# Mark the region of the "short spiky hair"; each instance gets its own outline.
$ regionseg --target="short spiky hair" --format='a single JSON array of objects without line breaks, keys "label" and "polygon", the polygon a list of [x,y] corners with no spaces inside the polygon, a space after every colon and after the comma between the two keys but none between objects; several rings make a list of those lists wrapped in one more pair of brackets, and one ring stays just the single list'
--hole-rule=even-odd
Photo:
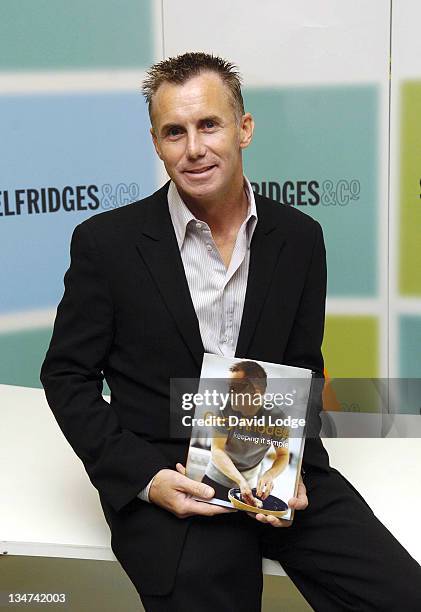
[{"label": "short spiky hair", "polygon": [[147,71],[147,75],[142,84],[142,92],[145,97],[148,104],[149,114],[151,118],[152,103],[153,97],[161,84],[167,82],[178,84],[183,84],[191,78],[207,71],[213,72],[219,75],[231,94],[231,99],[236,118],[239,120],[244,113],[244,104],[241,89],[241,76],[238,70],[237,66],[218,56],[202,52],[188,52],[175,57],[171,57],[155,64]]}]

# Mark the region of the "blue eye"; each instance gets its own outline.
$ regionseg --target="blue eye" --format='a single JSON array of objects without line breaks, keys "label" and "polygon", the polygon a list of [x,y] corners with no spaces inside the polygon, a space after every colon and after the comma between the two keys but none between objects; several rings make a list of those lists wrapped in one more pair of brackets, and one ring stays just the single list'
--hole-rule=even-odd
[{"label": "blue eye", "polygon": [[205,127],[211,129],[209,128],[213,128],[215,125],[213,121],[211,120],[207,120],[205,123]]}]

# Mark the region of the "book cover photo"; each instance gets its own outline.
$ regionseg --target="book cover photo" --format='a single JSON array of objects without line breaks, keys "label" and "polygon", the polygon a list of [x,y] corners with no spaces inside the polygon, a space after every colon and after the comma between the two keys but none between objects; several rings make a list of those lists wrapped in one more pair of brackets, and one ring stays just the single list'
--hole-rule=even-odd
[{"label": "book cover photo", "polygon": [[288,500],[296,495],[300,473],[305,440],[305,430],[312,377],[312,371],[308,369],[236,357],[226,357],[205,353],[203,360],[198,391],[189,398],[190,402],[183,401],[184,421],[191,429],[190,443],[186,466],[186,475],[192,479],[206,483],[215,490],[215,496],[208,502],[250,512],[275,515],[284,521],[292,522],[294,513],[288,506]]}]

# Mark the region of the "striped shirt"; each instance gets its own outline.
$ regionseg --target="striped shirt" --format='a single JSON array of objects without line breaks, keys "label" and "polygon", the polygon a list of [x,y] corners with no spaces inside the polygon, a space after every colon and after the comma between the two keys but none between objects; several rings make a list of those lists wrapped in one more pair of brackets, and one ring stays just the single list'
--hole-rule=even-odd
[{"label": "striped shirt", "polygon": [[[228,269],[222,260],[208,224],[196,218],[181,198],[174,183],[171,181],[168,192],[168,205],[192,300],[198,320],[203,345],[205,352],[226,356],[234,356],[240,328],[248,277],[250,253],[250,245],[257,221],[257,213],[253,190],[248,179],[244,177],[244,186],[248,201],[248,209],[246,217],[239,229]],[[152,479],[138,495],[143,501],[149,501],[148,495]]]},{"label": "striped shirt", "polygon": [[168,193],[168,205],[193,303],[198,320],[203,345],[206,352],[226,356],[234,356],[241,322],[248,275],[251,239],[257,222],[257,215],[254,195],[249,181],[245,178],[245,188],[249,203],[247,215],[238,232],[229,266],[226,268],[219,253],[208,224],[195,218],[178,193],[175,184],[171,181]]}]

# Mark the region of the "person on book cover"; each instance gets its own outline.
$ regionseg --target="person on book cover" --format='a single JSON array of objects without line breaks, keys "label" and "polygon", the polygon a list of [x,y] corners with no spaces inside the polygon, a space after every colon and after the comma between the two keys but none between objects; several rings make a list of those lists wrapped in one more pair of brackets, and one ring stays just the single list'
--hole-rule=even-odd
[{"label": "person on book cover", "polygon": [[[285,427],[285,436],[275,440],[280,444],[276,448],[273,463],[264,473],[260,474],[263,459],[271,448],[263,428],[254,428],[252,436],[249,428],[240,425],[229,426],[228,416],[238,413],[245,417],[265,417],[263,397],[267,388],[267,375],[263,367],[255,361],[242,361],[230,366],[230,395],[234,398],[224,411],[225,423],[215,427],[215,432],[211,446],[211,457],[201,481],[213,488],[218,499],[228,501],[228,491],[234,487],[239,486],[242,500],[249,505],[261,508],[261,502],[268,498],[274,487],[274,481],[284,470],[289,462],[288,431]],[[251,491],[256,487],[256,497]]]},{"label": "person on book cover", "polygon": [[[411,612],[421,610],[421,568],[375,516],[361,495],[330,463],[318,433],[324,365],[321,350],[323,336],[326,292],[326,257],[321,225],[299,209],[255,194],[243,170],[243,152],[253,140],[254,118],[244,107],[238,70],[229,61],[203,52],[189,52],[152,65],[142,86],[150,113],[152,141],[170,179],[160,190],[140,201],[90,217],[75,228],[72,238],[70,267],[66,273],[64,295],[58,307],[51,342],[41,370],[41,380],[55,418],[95,486],[110,530],[112,550],[135,586],[147,611],[258,611],[261,607],[263,556],[279,561],[313,609],[324,612],[350,610],[394,611],[402,607]],[[314,387],[311,410],[312,436],[306,440],[298,495],[288,503],[296,512],[291,527],[284,527],[277,517],[245,513],[206,503],[214,494],[213,487],[186,477],[184,467],[189,441],[169,437],[170,378],[199,378],[204,352],[312,369],[320,384]],[[111,390],[110,405],[102,397],[104,376]]]}]

